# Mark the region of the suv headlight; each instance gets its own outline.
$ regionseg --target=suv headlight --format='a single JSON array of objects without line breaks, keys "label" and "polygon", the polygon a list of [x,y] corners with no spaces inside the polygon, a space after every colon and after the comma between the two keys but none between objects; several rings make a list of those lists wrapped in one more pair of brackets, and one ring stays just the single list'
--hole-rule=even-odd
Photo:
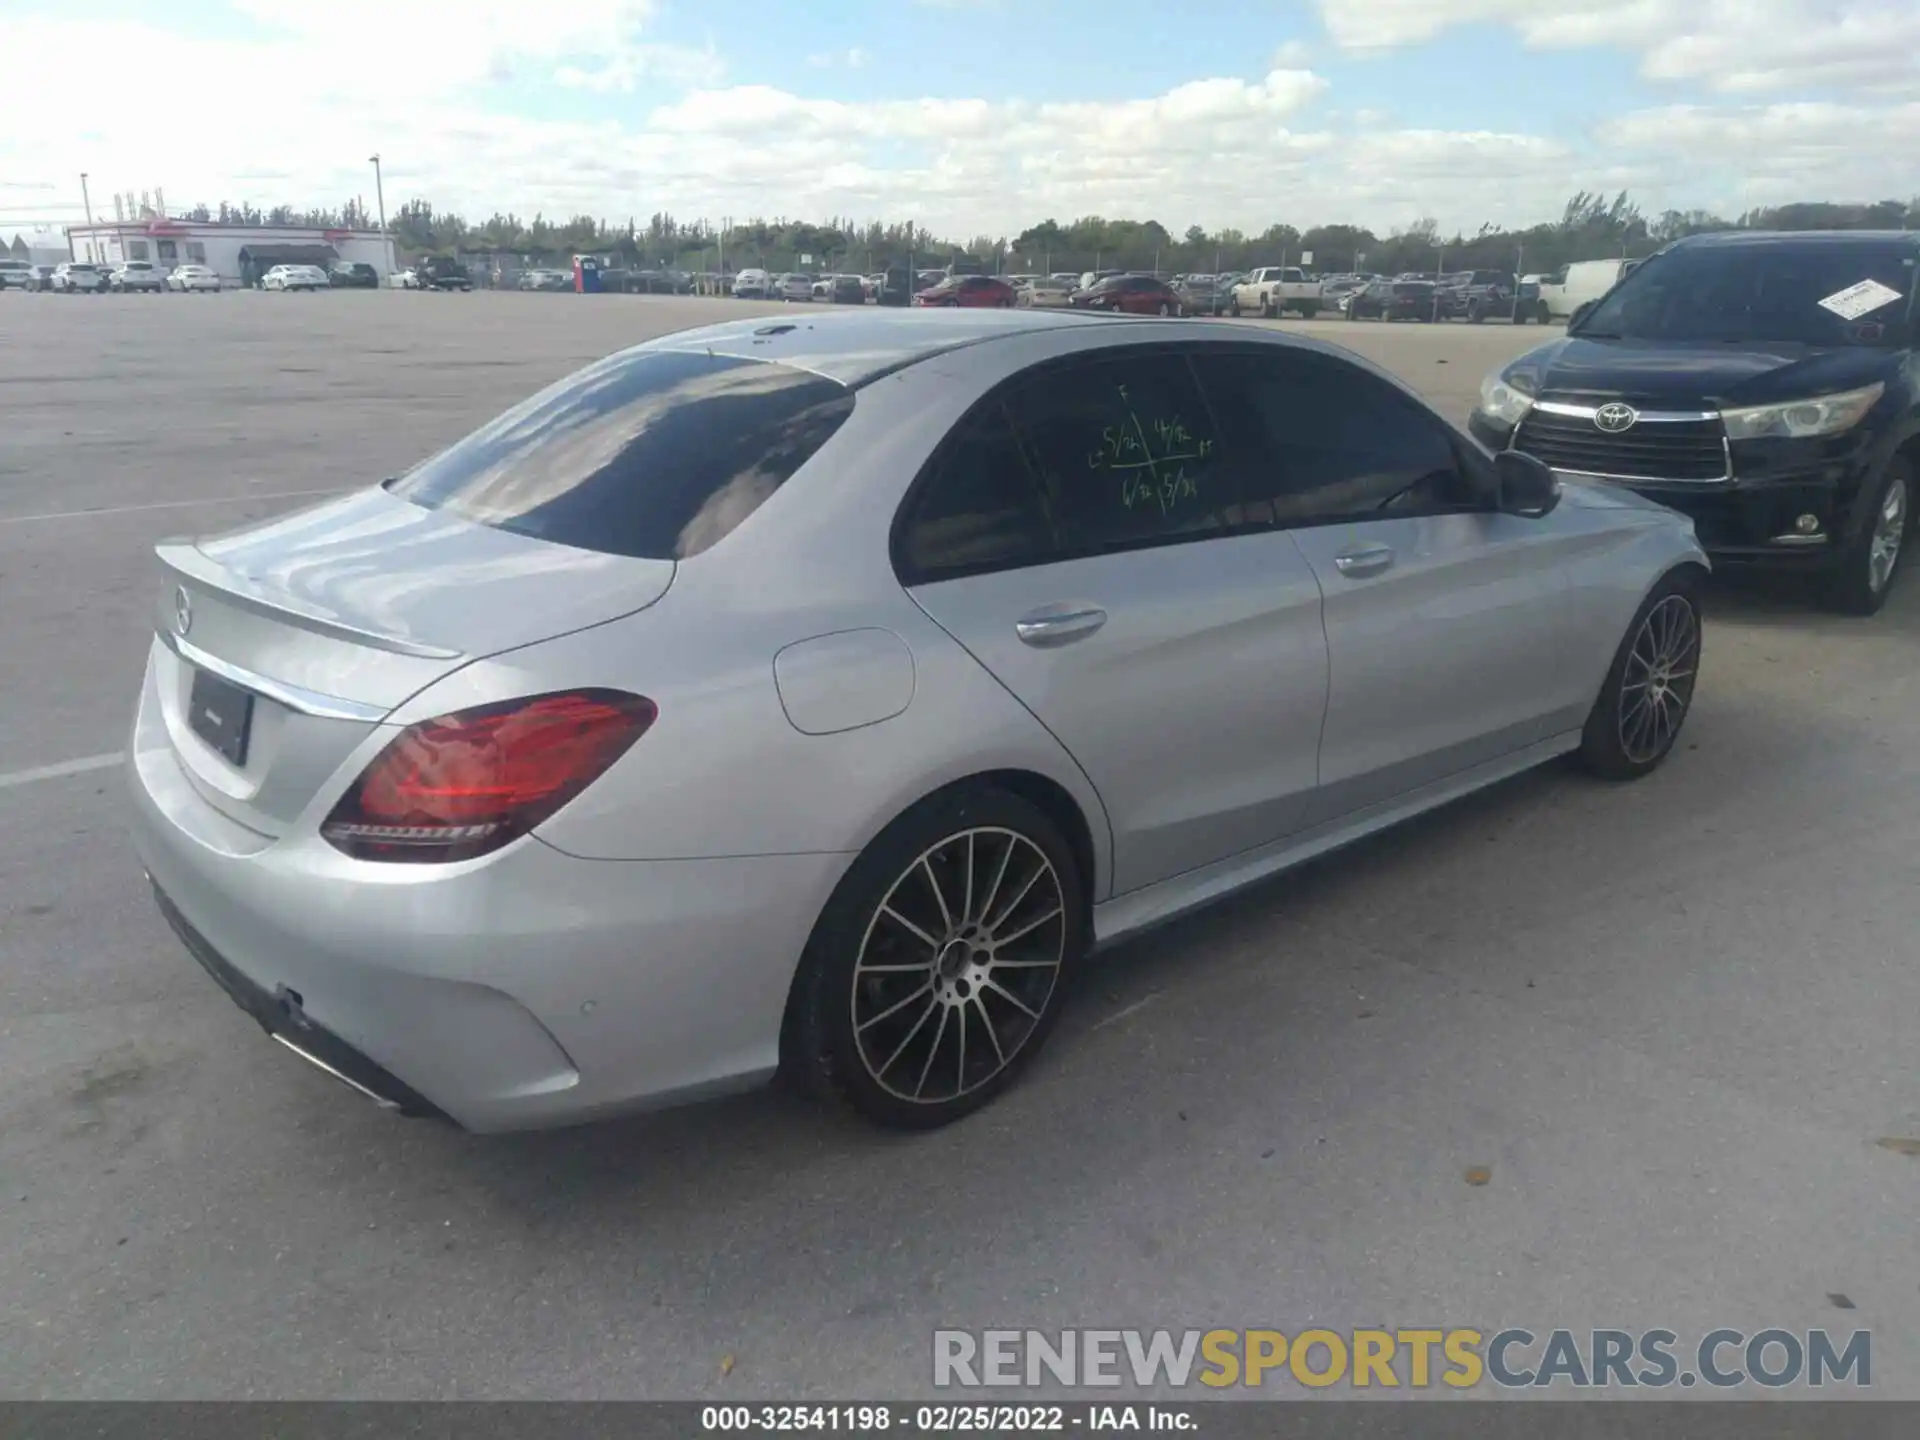
[{"label": "suv headlight", "polygon": [[1516,384],[1514,379],[1496,371],[1483,380],[1480,390],[1480,408],[1483,413],[1509,426],[1517,426],[1534,403],[1533,395]]},{"label": "suv headlight", "polygon": [[1735,441],[1762,438],[1809,438],[1837,434],[1857,424],[1884,394],[1884,383],[1876,383],[1866,387],[1829,396],[1770,405],[1722,411],[1728,437]]}]

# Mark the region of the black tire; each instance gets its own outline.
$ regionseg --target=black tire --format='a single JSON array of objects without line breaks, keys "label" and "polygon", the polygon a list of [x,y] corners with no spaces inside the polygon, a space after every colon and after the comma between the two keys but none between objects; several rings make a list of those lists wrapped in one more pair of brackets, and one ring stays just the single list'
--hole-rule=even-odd
[{"label": "black tire", "polygon": [[1301,307],[1300,312],[1302,318],[1310,320],[1317,317],[1320,307],[1318,303],[1308,302]]},{"label": "black tire", "polygon": [[1547,302],[1543,300],[1536,303],[1536,318],[1541,325],[1549,325],[1553,319]]},{"label": "black tire", "polygon": [[1262,300],[1261,313],[1262,318],[1271,319],[1277,318],[1278,313],[1271,298]]},{"label": "black tire", "polygon": [[1228,301],[1227,311],[1230,318],[1240,318],[1242,314],[1240,306],[1236,298]]},{"label": "black tire", "polygon": [[[790,1000],[783,1044],[783,1071],[806,1093],[840,1099],[873,1123],[921,1131],[948,1124],[981,1107],[1014,1081],[1043,1045],[1059,1016],[1076,963],[1088,944],[1084,881],[1066,839],[1045,812],[1010,792],[983,786],[945,791],[910,809],[875,838],[844,876],[809,939]],[[997,914],[999,927],[1027,927],[989,954],[960,937],[985,933],[979,922]],[[955,907],[930,888],[942,874],[963,913],[942,923]],[[896,969],[861,972],[869,955]],[[1009,959],[996,951],[1016,941],[1022,948]]]},{"label": "black tire", "polygon": [[1468,307],[1466,319],[1471,323],[1476,324],[1484,323],[1485,313],[1483,306],[1476,302]]},{"label": "black tire", "polygon": [[1866,617],[1879,613],[1898,579],[1900,564],[1914,531],[1915,466],[1906,457],[1895,455],[1876,479],[1864,487],[1856,515],[1857,533],[1846,538],[1835,570],[1827,579],[1824,599],[1831,608],[1843,614]]},{"label": "black tire", "polygon": [[1630,623],[1585,725],[1577,759],[1592,774],[1610,781],[1635,780],[1659,767],[1678,740],[1695,692],[1702,647],[1701,572],[1685,565],[1662,578],[1639,607]]}]

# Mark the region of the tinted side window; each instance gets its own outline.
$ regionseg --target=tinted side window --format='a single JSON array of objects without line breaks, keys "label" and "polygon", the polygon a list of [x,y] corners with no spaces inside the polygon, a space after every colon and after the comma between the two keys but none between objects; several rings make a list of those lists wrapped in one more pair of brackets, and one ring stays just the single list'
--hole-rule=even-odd
[{"label": "tinted side window", "polygon": [[897,553],[903,580],[915,583],[1041,563],[1057,557],[1058,547],[1045,497],[1027,457],[1022,453],[1004,405],[997,399],[977,409],[945,443],[927,483],[916,489]]},{"label": "tinted side window", "polygon": [[1341,360],[1302,352],[1242,353],[1199,355],[1194,363],[1222,425],[1251,517],[1282,526],[1399,513],[1416,513],[1470,506],[1473,502],[1451,439],[1441,423],[1388,384]]},{"label": "tinted side window", "polygon": [[770,363],[666,351],[618,355],[562,380],[391,483],[390,492],[413,503],[506,530],[592,551],[647,558],[686,558],[707,549],[736,527],[825,444],[853,410],[854,394],[838,382]]},{"label": "tinted side window", "polygon": [[1178,538],[1195,539],[1225,531],[1234,520],[1237,501],[1207,406],[1183,355],[1162,353],[1080,363],[1021,380],[1010,388],[1009,408],[1027,456],[1035,469],[1064,549],[1071,554],[1090,554]]}]

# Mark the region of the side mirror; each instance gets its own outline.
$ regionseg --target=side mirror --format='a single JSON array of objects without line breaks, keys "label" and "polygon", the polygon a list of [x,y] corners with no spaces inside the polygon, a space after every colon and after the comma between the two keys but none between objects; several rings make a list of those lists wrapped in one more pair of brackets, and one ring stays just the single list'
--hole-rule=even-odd
[{"label": "side mirror", "polygon": [[1496,453],[1494,464],[1497,487],[1496,505],[1501,512],[1531,518],[1543,518],[1556,507],[1561,495],[1560,484],[1550,468],[1536,457],[1521,452],[1509,450]]},{"label": "side mirror", "polygon": [[1577,307],[1572,313],[1568,322],[1568,330],[1576,329],[1591,312],[1594,308],[1597,302],[1593,301],[1588,301]]}]

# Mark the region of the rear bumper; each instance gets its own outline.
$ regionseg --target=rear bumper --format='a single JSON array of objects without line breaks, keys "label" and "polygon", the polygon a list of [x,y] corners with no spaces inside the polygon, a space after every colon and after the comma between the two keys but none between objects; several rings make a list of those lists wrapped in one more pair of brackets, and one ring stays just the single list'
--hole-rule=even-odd
[{"label": "rear bumper", "polygon": [[402,1112],[443,1115],[474,1132],[551,1126],[738,1089],[774,1073],[788,989],[810,930],[848,858],[823,854],[637,862],[581,861],[531,836],[480,860],[436,867],[354,862],[319,839],[312,823],[274,840],[237,826],[203,798],[171,748],[148,677],[127,764],[135,845],[169,921],[198,961],[269,1034]]}]

